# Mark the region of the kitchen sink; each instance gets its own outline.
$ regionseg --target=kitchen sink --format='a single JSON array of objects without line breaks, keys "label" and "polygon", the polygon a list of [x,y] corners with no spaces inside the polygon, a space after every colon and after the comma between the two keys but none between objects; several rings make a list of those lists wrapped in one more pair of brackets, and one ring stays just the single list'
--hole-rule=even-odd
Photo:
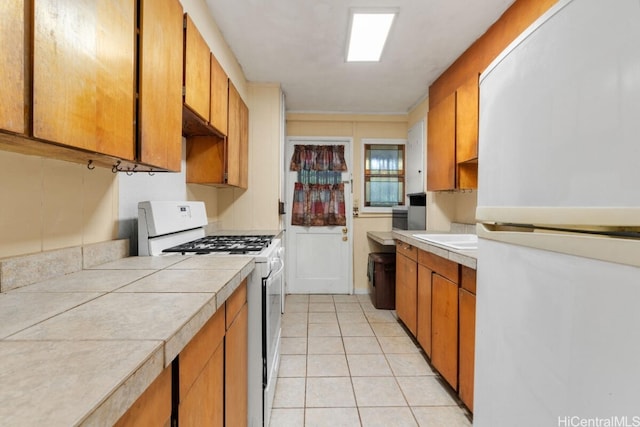
[{"label": "kitchen sink", "polygon": [[429,243],[438,245],[457,250],[473,250],[477,249],[477,235],[473,234],[414,234],[413,237],[425,241]]}]

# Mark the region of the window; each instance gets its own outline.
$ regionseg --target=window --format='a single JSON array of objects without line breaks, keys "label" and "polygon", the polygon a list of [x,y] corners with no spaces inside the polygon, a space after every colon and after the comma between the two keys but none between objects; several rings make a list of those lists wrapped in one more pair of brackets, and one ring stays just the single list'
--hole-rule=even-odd
[{"label": "window", "polygon": [[386,211],[391,207],[397,205],[404,205],[405,197],[405,141],[374,140],[363,140],[364,168],[364,201],[363,206],[364,210],[376,211],[372,208],[385,208],[379,211]]}]

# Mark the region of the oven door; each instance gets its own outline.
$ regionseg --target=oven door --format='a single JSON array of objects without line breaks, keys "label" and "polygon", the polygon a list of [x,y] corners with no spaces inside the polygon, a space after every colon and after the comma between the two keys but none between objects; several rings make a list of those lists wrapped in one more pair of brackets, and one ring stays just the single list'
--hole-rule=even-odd
[{"label": "oven door", "polygon": [[284,264],[281,258],[277,257],[271,262],[271,272],[268,277],[263,279],[263,335],[263,378],[264,394],[263,398],[264,420],[264,425],[268,427],[274,396],[279,364],[279,352],[281,329],[282,292],[284,276]]}]

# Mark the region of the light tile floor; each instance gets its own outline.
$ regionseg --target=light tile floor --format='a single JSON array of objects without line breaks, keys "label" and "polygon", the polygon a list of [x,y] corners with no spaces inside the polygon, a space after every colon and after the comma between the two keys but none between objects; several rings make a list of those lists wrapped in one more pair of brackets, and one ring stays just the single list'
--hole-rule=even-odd
[{"label": "light tile floor", "polygon": [[432,370],[421,350],[407,334],[392,311],[375,309],[368,295],[287,295],[282,327],[281,361],[270,427],[329,426],[333,427],[408,426],[451,427],[471,426],[469,413],[437,373]]}]

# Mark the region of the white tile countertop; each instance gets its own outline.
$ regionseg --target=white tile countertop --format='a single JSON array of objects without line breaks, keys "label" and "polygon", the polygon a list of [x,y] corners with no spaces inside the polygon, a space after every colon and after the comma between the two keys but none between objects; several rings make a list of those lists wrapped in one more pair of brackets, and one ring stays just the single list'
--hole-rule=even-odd
[{"label": "white tile countertop", "polygon": [[[15,276],[1,276],[11,290],[0,293],[0,376],[0,425],[29,426],[111,425],[119,418],[184,347],[256,266],[251,256],[192,257],[184,256],[112,258],[123,255],[106,244],[105,252],[94,247],[77,253],[101,253],[98,257],[102,263],[98,265],[82,260],[68,264],[86,268],[72,272],[56,273],[54,277],[42,280],[43,274],[40,270],[34,279],[17,270]],[[0,271],[12,271],[22,260],[0,260]],[[29,265],[38,265],[39,259],[30,254]],[[58,255],[45,252],[44,260],[55,259]],[[62,257],[76,257],[75,252],[66,250]]]},{"label": "white tile countertop", "polygon": [[447,249],[440,246],[434,245],[422,240],[413,237],[414,234],[441,234],[444,232],[438,231],[433,231],[433,232],[421,230],[417,231],[407,230],[394,230],[391,232],[393,238],[414,246],[424,251],[429,252],[444,258],[473,269],[477,269],[477,250],[463,250]]}]

